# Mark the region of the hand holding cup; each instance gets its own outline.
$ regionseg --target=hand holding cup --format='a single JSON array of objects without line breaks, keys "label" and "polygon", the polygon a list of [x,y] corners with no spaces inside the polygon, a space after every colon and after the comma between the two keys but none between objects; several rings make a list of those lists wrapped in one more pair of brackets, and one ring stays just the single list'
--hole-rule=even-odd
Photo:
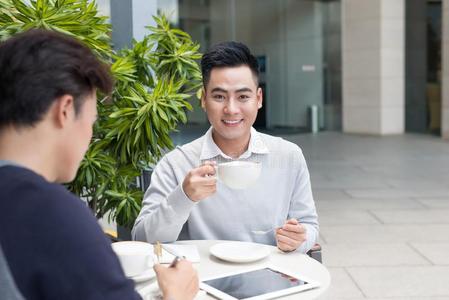
[{"label": "hand holding cup", "polygon": [[190,200],[197,202],[202,200],[210,196],[216,192],[216,186],[217,180],[215,176],[216,171],[215,170],[216,163],[213,161],[207,161],[197,168],[191,170],[186,176],[183,182],[182,186],[185,193]]}]

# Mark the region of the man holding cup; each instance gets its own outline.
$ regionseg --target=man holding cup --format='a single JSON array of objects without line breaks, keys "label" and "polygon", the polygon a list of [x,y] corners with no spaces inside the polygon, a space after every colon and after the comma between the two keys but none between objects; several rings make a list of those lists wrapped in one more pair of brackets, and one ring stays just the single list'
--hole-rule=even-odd
[{"label": "man holding cup", "polygon": [[[274,245],[284,251],[296,251],[307,252],[316,242],[318,235],[318,222],[310,184],[310,178],[305,159],[300,148],[294,144],[279,138],[257,132],[253,127],[258,111],[262,106],[262,92],[258,82],[258,62],[245,45],[237,42],[224,42],[214,46],[204,55],[201,62],[203,81],[202,106],[212,127],[203,136],[192,142],[177,148],[163,157],[154,170],[150,186],[145,194],[142,210],[133,228],[133,237],[138,240],[171,242],[180,239],[216,239],[250,241]],[[248,167],[261,171],[253,185],[246,186],[247,177],[256,174]],[[225,184],[231,173],[235,182],[241,182],[240,189]]]}]

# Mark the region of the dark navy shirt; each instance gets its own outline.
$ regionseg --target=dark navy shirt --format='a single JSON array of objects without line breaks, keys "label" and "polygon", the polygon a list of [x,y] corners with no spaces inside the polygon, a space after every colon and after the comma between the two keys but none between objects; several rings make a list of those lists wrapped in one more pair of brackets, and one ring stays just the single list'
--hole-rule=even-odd
[{"label": "dark navy shirt", "polygon": [[140,299],[134,288],[134,283],[126,278],[108,240],[103,233],[92,213],[82,201],[70,193],[61,185],[47,182],[44,178],[27,169],[15,166],[0,167],[0,242],[7,262],[17,286],[24,297],[29,300],[37,299],[78,300],[103,299]]}]

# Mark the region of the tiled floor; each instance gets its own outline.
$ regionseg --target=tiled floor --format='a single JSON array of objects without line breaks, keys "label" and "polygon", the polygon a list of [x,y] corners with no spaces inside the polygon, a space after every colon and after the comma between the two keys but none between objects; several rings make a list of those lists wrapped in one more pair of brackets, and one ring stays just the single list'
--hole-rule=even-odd
[{"label": "tiled floor", "polygon": [[[381,300],[449,300],[449,142],[432,135],[405,135],[384,137],[348,135],[334,132],[323,132],[318,134],[289,134],[282,137],[297,144],[302,148],[309,165],[314,195],[320,219],[321,243],[323,247],[323,259],[332,276],[332,284],[327,294],[320,300],[360,300],[364,299]],[[207,128],[188,127],[173,136],[174,144],[181,144],[200,136]]]},{"label": "tiled floor", "polygon": [[309,165],[315,199],[320,219],[324,264],[331,270],[332,284],[327,294],[320,299],[347,299],[436,300],[449,299],[449,143],[431,135],[407,135],[384,137],[346,135],[339,133],[326,132],[317,134],[287,135],[283,137],[298,144],[303,150]]}]

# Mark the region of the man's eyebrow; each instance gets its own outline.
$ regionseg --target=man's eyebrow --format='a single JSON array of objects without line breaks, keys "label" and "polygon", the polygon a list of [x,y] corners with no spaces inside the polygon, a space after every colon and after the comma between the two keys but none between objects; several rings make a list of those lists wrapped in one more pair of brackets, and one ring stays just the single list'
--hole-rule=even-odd
[{"label": "man's eyebrow", "polygon": [[211,93],[216,92],[221,92],[225,93],[228,91],[224,89],[219,87],[216,87],[212,89]]},{"label": "man's eyebrow", "polygon": [[252,90],[250,88],[246,87],[242,88],[239,89],[235,91],[238,93],[243,92],[252,92]]}]

